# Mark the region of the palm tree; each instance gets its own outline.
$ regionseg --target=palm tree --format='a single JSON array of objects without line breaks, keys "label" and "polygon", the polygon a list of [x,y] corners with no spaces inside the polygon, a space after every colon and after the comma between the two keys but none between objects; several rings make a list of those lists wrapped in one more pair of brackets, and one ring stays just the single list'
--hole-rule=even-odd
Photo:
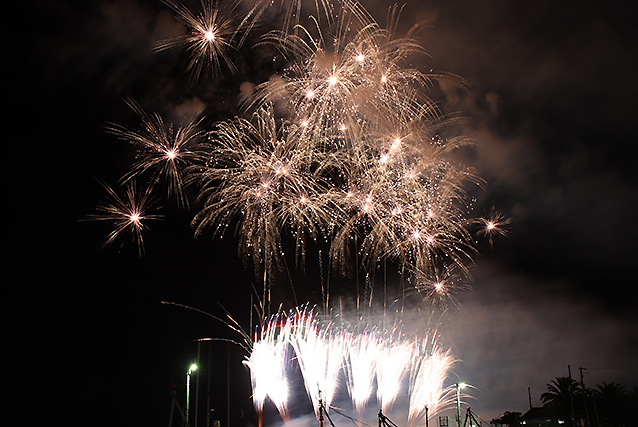
[{"label": "palm tree", "polygon": [[624,386],[618,383],[613,382],[607,383],[603,382],[595,387],[598,389],[593,391],[596,399],[596,405],[601,426],[617,427],[618,426],[627,426],[631,425],[630,408],[630,395],[626,390]]},{"label": "palm tree", "polygon": [[541,394],[541,399],[544,408],[548,409],[554,418],[566,421],[568,425],[573,426],[572,420],[577,418],[576,414],[573,414],[574,409],[574,396],[578,394],[580,390],[578,383],[570,377],[558,377],[547,385],[548,391]]}]

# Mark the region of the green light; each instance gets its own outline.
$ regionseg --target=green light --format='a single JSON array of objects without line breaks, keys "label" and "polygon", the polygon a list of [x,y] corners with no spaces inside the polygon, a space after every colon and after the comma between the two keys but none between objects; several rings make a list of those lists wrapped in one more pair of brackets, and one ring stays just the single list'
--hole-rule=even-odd
[{"label": "green light", "polygon": [[197,370],[197,366],[196,364],[192,364],[189,368],[188,372],[189,376],[193,371]]}]

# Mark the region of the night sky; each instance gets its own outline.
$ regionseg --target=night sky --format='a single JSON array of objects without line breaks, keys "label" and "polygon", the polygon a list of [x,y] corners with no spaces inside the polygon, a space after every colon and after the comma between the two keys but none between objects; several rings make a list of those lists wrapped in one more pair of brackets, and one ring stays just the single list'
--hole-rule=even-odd
[{"label": "night sky", "polygon": [[[191,81],[185,70],[188,56],[178,48],[154,54],[152,44],[173,35],[180,27],[160,0],[93,0],[84,2],[31,2],[31,8],[16,15],[25,26],[10,42],[17,52],[9,64],[10,121],[7,127],[5,226],[9,230],[10,270],[17,268],[9,293],[16,319],[29,327],[29,354],[36,357],[29,389],[36,402],[55,405],[45,420],[74,424],[167,425],[172,384],[182,399],[186,368],[196,356],[198,337],[235,338],[228,328],[202,313],[160,303],[168,300],[224,317],[224,307],[248,330],[253,275],[236,254],[234,239],[194,239],[189,223],[193,213],[166,204],[161,210],[166,220],[151,225],[145,236],[145,254],[140,258],[133,244],[99,246],[109,229],[85,220],[105,194],[98,180],[114,185],[134,158],[134,148],[104,130],[110,122],[135,128],[140,120],[123,100],[133,98],[148,112],[156,112],[175,123],[198,112],[204,114],[203,129],[237,114],[242,82],[260,83],[283,65],[273,51],[245,48],[233,56],[238,73]],[[458,79],[445,79],[435,90],[443,112],[459,112],[470,118],[461,131],[479,141],[463,160],[488,182],[485,191],[476,192],[476,216],[495,206],[512,219],[508,237],[478,244],[473,289],[459,296],[460,305],[438,316],[440,340],[460,360],[448,382],[464,381],[475,387],[467,404],[487,422],[506,411],[524,412],[529,408],[528,387],[535,407],[550,380],[584,366],[586,386],[615,381],[631,389],[638,384],[638,319],[635,265],[637,231],[636,218],[635,101],[638,91],[635,75],[638,34],[631,18],[635,8],[631,2],[457,0],[409,1],[403,15],[402,26],[425,20],[430,25],[419,35],[429,56],[418,65],[459,75],[469,83],[469,92],[458,91]],[[219,413],[225,415],[226,366],[230,366],[233,420],[239,425],[239,410],[250,411],[248,373],[241,367],[242,349],[215,341],[213,348]],[[312,273],[292,273],[299,303],[319,301],[319,278]],[[383,24],[388,2],[363,1],[363,5]],[[289,298],[289,279],[280,282],[282,298]]]}]

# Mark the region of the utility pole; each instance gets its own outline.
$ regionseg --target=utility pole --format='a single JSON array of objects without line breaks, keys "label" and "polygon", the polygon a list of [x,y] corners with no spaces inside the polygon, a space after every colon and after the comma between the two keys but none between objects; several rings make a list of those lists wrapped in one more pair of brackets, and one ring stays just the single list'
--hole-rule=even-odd
[{"label": "utility pole", "polygon": [[210,403],[211,374],[212,368],[211,370],[212,362],[211,364],[212,354],[212,341],[209,341],[208,348],[208,361],[207,382],[207,386],[206,409],[206,427],[210,427]]},{"label": "utility pole", "polygon": [[532,404],[531,389],[532,388],[528,387],[528,394],[529,404],[529,408],[532,409]]},{"label": "utility pole", "polygon": [[[195,379],[196,383],[195,406],[194,423],[194,427],[197,427],[198,423],[198,418],[199,410],[198,412],[200,387],[199,375],[197,375]],[[200,361],[201,341],[198,341],[197,344],[197,363],[196,361],[197,366],[201,366]]]},{"label": "utility pole", "polygon": [[575,424],[574,408],[573,395],[571,388],[571,382],[572,378],[571,373],[571,368],[569,364],[568,366],[568,370],[570,382],[570,388],[569,392],[570,396],[571,414],[571,425],[572,427],[576,427]]},{"label": "utility pole", "polygon": [[583,400],[585,411],[586,418],[588,426],[592,426],[591,425],[588,413],[586,398],[586,394],[587,394],[583,378],[583,371],[587,370],[587,368],[579,367],[580,375],[580,379],[581,387],[583,395]]},{"label": "utility pole", "polygon": [[231,405],[230,404],[230,342],[227,342],[226,355],[226,409],[227,419],[226,417],[227,426],[225,427],[230,427],[230,421],[231,417],[230,410]]},{"label": "utility pole", "polygon": [[190,381],[192,373],[196,370],[197,370],[197,364],[193,363],[189,368],[187,372],[186,393],[186,412],[185,421],[187,426],[189,426],[190,404]]}]

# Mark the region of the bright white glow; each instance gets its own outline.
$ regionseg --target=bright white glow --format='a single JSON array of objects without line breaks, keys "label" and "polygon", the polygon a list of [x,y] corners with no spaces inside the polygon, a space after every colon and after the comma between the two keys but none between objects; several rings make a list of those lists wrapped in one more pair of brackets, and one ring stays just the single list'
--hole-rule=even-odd
[{"label": "bright white glow", "polygon": [[171,149],[164,152],[166,153],[166,157],[170,160],[174,160],[177,155],[177,153],[176,149]]},{"label": "bright white glow", "polygon": [[449,398],[454,386],[443,388],[443,382],[454,361],[448,352],[441,352],[428,336],[421,341],[407,340],[400,334],[395,337],[371,331],[360,333],[320,322],[313,314],[304,309],[285,315],[276,316],[266,325],[253,345],[251,355],[243,362],[250,370],[253,393],[253,401],[257,410],[262,412],[265,401],[270,399],[284,418],[288,413],[287,405],[290,392],[288,378],[289,369],[300,369],[308,395],[318,415],[320,397],[326,407],[330,407],[336,392],[344,380],[349,396],[356,411],[361,415],[374,392],[383,411],[388,412],[397,396],[401,393],[401,384],[408,380],[410,412],[409,419],[413,420],[422,416],[426,406],[431,417],[449,404]]}]

